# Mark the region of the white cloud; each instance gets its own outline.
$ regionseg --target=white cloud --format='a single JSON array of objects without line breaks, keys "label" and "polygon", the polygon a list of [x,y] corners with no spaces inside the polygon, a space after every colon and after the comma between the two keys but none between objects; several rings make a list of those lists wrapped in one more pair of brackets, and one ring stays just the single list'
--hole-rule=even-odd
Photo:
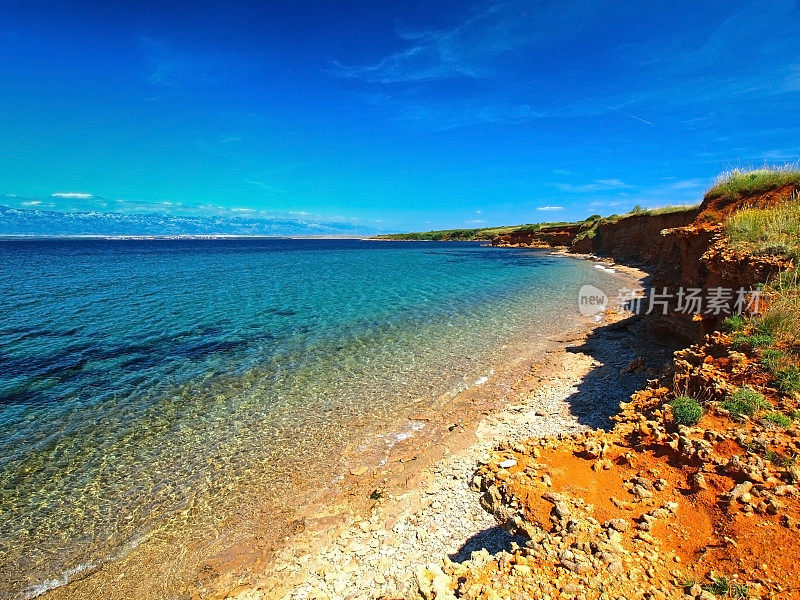
[{"label": "white cloud", "polygon": [[93,194],[88,193],[72,192],[59,192],[51,194],[53,198],[71,199],[88,199],[93,198]]},{"label": "white cloud", "polygon": [[26,206],[37,206],[42,204],[41,201],[37,200],[33,200],[31,201],[26,201],[21,203],[21,205]]},{"label": "white cloud", "polygon": [[469,220],[465,221],[466,224],[477,225],[486,223],[486,221],[481,219],[476,219],[472,220]]},{"label": "white cloud", "polygon": [[557,211],[562,210],[565,208],[561,206],[541,206],[543,207],[538,207],[537,210],[542,211]]}]

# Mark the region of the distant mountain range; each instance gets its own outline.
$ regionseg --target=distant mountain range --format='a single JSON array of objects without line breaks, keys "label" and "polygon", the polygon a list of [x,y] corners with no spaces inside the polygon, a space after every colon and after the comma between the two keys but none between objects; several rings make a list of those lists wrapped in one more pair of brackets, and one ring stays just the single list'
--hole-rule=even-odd
[{"label": "distant mountain range", "polygon": [[203,216],[189,217],[150,213],[136,214],[105,212],[66,212],[16,208],[0,205],[0,235],[41,236],[199,236],[222,235],[259,236],[355,236],[375,233],[362,225],[337,222],[328,222],[278,217],[272,218],[258,218],[219,216]]}]

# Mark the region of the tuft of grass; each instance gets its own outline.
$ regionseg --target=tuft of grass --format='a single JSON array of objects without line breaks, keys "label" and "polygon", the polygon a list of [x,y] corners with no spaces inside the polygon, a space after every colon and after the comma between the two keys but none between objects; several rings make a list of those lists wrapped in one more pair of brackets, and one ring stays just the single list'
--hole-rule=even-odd
[{"label": "tuft of grass", "polygon": [[749,387],[746,386],[741,388],[729,397],[729,399],[722,403],[722,407],[729,411],[733,415],[738,417],[745,416],[751,416],[760,410],[772,407],[766,400],[763,395]]},{"label": "tuft of grass", "polygon": [[708,192],[708,196],[725,198],[733,201],[790,185],[800,185],[800,170],[796,166],[786,165],[750,170],[735,169],[721,174],[717,179],[714,185]]},{"label": "tuft of grass", "polygon": [[794,462],[792,458],[784,455],[769,448],[768,448],[764,454],[764,458],[768,461],[779,467],[783,468],[787,468],[791,466]]},{"label": "tuft of grass", "polygon": [[730,579],[726,576],[710,576],[710,583],[703,586],[703,589],[717,596],[729,597],[730,598],[744,599],[749,597],[749,590],[747,585],[738,583]]},{"label": "tuft of grass", "polygon": [[680,425],[693,425],[697,424],[703,415],[703,411],[701,406],[694,397],[682,396],[674,399],[671,404],[673,415],[675,422]]},{"label": "tuft of grass", "polygon": [[687,591],[699,583],[697,579],[692,577],[690,577],[683,580],[680,585],[683,588]]},{"label": "tuft of grass", "polygon": [[721,596],[728,595],[731,589],[731,584],[729,579],[725,576],[715,576],[710,578],[712,582],[703,586],[703,589],[714,594],[714,595]]},{"label": "tuft of grass", "polygon": [[732,315],[724,319],[723,324],[725,331],[730,332],[737,332],[742,331],[745,327],[747,323],[746,319],[741,315]]},{"label": "tuft of grass", "polygon": [[784,428],[792,426],[792,420],[790,417],[778,412],[771,412],[764,415],[764,419],[769,421]]},{"label": "tuft of grass", "polygon": [[760,361],[761,365],[773,373],[779,370],[787,358],[785,353],[776,349],[765,349],[762,353]]},{"label": "tuft of grass", "polygon": [[792,393],[800,390],[800,371],[795,365],[791,365],[786,368],[778,370],[775,373],[776,387],[781,391],[787,393]]},{"label": "tuft of grass", "polygon": [[739,332],[734,335],[732,342],[732,346],[737,349],[749,348],[753,349],[771,346],[775,340],[773,336],[767,333],[756,332],[750,333]]},{"label": "tuft of grass", "polygon": [[795,409],[790,412],[789,415],[793,420],[797,420],[800,419],[800,410]]}]

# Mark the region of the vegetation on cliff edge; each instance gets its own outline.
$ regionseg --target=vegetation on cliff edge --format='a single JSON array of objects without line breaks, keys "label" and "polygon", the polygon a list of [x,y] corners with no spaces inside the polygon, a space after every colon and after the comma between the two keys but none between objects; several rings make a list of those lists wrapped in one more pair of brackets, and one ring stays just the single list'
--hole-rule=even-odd
[{"label": "vegetation on cliff edge", "polygon": [[731,200],[736,200],[760,194],[790,185],[800,186],[800,169],[790,165],[780,167],[766,167],[761,169],[749,170],[734,169],[720,175],[712,188],[708,191],[707,196],[725,198]]}]

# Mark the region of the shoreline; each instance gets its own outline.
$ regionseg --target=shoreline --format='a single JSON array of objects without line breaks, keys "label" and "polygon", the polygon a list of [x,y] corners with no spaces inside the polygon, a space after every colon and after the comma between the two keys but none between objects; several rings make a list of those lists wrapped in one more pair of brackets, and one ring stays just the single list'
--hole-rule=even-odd
[{"label": "shoreline", "polygon": [[[555,334],[532,343],[525,337],[525,355],[512,357],[505,350],[512,340],[497,350],[504,361],[487,381],[482,377],[451,397],[438,399],[424,410],[410,413],[407,419],[397,421],[396,427],[372,432],[368,437],[353,445],[340,457],[341,474],[332,476],[326,490],[297,487],[297,500],[286,498],[287,507],[300,503],[300,510],[291,509],[292,521],[287,520],[284,540],[243,539],[231,545],[217,545],[192,569],[199,574],[196,583],[177,590],[189,598],[231,598],[246,590],[284,585],[291,565],[312,563],[313,552],[306,553],[306,559],[296,556],[297,549],[318,547],[322,541],[357,526],[361,518],[353,520],[352,515],[367,515],[379,504],[392,503],[391,513],[401,512],[413,501],[428,495],[421,492],[435,463],[444,458],[469,451],[478,440],[491,440],[484,453],[492,449],[494,442],[512,436],[501,433],[491,434],[490,415],[500,414],[532,385],[532,373],[548,368],[551,355],[565,353],[566,345],[579,343],[597,329],[609,324],[580,316],[562,333]],[[99,589],[112,590],[114,583],[146,576],[132,559],[102,564],[103,575],[92,569],[66,584],[46,593],[47,598],[89,598]],[[173,538],[172,544],[188,544],[193,550],[214,542],[210,540]],[[622,268],[616,276],[638,282],[647,275],[638,270]],[[474,517],[478,522],[493,523],[493,519],[478,506],[475,498]],[[594,257],[563,253],[566,257],[597,261]],[[268,594],[254,597],[277,597],[277,590],[271,588]],[[170,544],[159,534],[158,547]],[[379,489],[381,500],[369,498]],[[394,436],[391,444],[387,451],[386,438]],[[461,483],[468,483],[466,470]],[[568,427],[567,421],[555,427]],[[475,496],[465,488],[462,492]],[[473,463],[467,470],[475,471]]]},{"label": "shoreline", "polygon": [[[528,365],[521,377],[505,382],[507,393],[496,394],[494,406],[481,406],[473,413],[449,418],[442,410],[416,416],[426,427],[396,444],[385,469],[352,469],[343,494],[325,497],[307,510],[303,530],[287,539],[272,561],[259,572],[236,573],[227,589],[207,597],[243,600],[366,597],[406,597],[415,587],[415,572],[444,557],[468,558],[471,551],[486,548],[492,553],[507,547],[513,540],[479,504],[479,495],[469,488],[475,471],[499,442],[521,440],[536,436],[567,434],[593,429],[647,380],[643,375],[628,377],[628,385],[615,387],[593,411],[575,410],[576,397],[587,394],[580,390],[589,375],[602,370],[602,386],[593,385],[593,394],[602,393],[610,378],[619,379],[626,365],[652,349],[641,348],[642,322],[628,313],[608,311],[601,322],[584,319],[579,331],[549,338],[549,346],[538,358],[526,357]],[[648,274],[631,267],[620,267],[619,275],[641,281]],[[581,350],[593,336],[595,349],[587,353]],[[587,255],[565,254],[573,258],[599,261]],[[602,362],[593,356],[597,350],[603,357]],[[671,355],[671,349],[652,365]]]}]

